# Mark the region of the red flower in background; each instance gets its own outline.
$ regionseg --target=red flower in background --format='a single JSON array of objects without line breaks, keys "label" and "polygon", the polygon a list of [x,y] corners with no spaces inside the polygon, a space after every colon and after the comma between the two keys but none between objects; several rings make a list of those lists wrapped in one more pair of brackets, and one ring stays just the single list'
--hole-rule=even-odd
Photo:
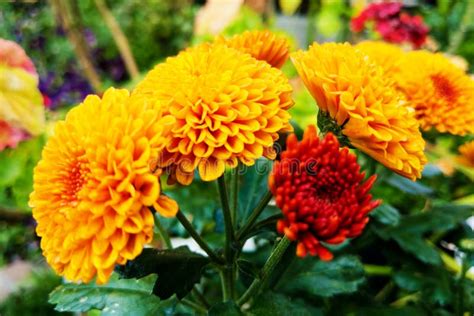
[{"label": "red flower in background", "polygon": [[403,4],[396,2],[383,2],[381,3],[373,3],[368,6],[357,16],[351,20],[351,28],[353,32],[359,32],[363,31],[369,21],[374,23],[374,28],[384,40],[394,43],[400,43],[409,42],[416,48],[420,47],[425,43],[429,30],[420,15],[413,16],[401,11]]},{"label": "red flower in background", "polygon": [[287,142],[287,148],[281,155],[281,161],[275,162],[269,181],[270,190],[275,197],[276,203],[283,213],[284,218],[278,222],[277,229],[280,233],[284,233],[290,240],[297,241],[297,255],[303,257],[308,253],[313,256],[317,255],[323,260],[331,260],[334,255],[321,243],[338,244],[348,238],[352,238],[361,234],[368,221],[368,213],[380,204],[379,200],[374,201],[369,193],[376,176],[371,176],[367,181],[363,181],[365,174],[361,172],[355,155],[350,153],[348,148],[340,148],[337,138],[331,133],[327,134],[323,140],[318,139],[315,126],[309,126],[304,135],[303,140],[299,142],[294,134],[289,136]]}]

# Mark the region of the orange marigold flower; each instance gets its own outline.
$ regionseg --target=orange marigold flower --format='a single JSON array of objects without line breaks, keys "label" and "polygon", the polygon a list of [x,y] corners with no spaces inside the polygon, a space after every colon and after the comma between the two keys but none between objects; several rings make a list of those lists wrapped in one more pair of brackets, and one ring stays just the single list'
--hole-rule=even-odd
[{"label": "orange marigold flower", "polygon": [[361,173],[355,155],[350,153],[347,147],[340,149],[338,139],[330,132],[321,141],[317,136],[315,126],[310,125],[305,132],[302,142],[298,142],[296,137],[293,133],[287,138],[287,149],[281,153],[281,161],[276,162],[269,178],[269,186],[278,206],[282,211],[285,218],[277,222],[277,229],[280,233],[284,233],[290,240],[297,241],[297,256],[304,257],[307,253],[318,256],[323,260],[331,260],[334,255],[321,243],[338,244],[349,238],[354,238],[361,234],[369,219],[367,214],[381,203],[377,200],[373,200],[369,192],[376,178],[372,176],[364,182],[364,173]]},{"label": "orange marigold flower", "polygon": [[289,56],[289,44],[286,38],[282,36],[279,36],[267,30],[262,31],[256,30],[254,31],[245,31],[244,33],[236,35],[229,39],[219,36],[216,40],[217,43],[222,43],[228,46],[249,54],[259,60],[265,61],[274,67],[281,68],[288,58]]},{"label": "orange marigold flower", "polygon": [[464,135],[468,133],[474,133],[474,81],[463,70],[456,66],[445,56],[439,53],[433,53],[426,51],[414,51],[406,54],[402,61],[401,70],[396,80],[399,88],[405,95],[410,104],[416,111],[416,116],[424,130],[434,128],[440,132],[446,132],[457,135]]},{"label": "orange marigold flower", "polygon": [[273,159],[277,156],[272,147],[280,131],[291,131],[290,116],[286,110],[294,104],[291,98],[292,88],[281,71],[236,50],[219,44],[203,44],[180,53],[178,56],[167,59],[165,63],[156,66],[137,87],[134,93],[148,97],[176,118],[176,122],[171,130],[171,139],[158,161],[159,167],[171,167],[171,182],[175,179],[182,184],[191,184],[194,170],[198,169],[201,178],[206,181],[215,180],[225,172],[225,166],[236,167],[239,161],[247,165],[252,165],[256,159],[262,156]]},{"label": "orange marigold flower", "polygon": [[413,180],[420,177],[426,158],[423,151],[425,143],[419,130],[419,125],[412,112],[404,104],[400,94],[386,77],[382,68],[368,58],[364,53],[348,44],[327,43],[322,45],[314,43],[307,52],[301,51],[294,53],[291,57],[304,83],[316,100],[320,110],[320,118],[326,118],[338,128],[343,136],[347,137],[351,144],[372,157],[390,169],[404,176]]},{"label": "orange marigold flower", "polygon": [[404,52],[399,46],[385,42],[379,41],[363,41],[354,46],[365,54],[372,60],[382,67],[384,71],[387,76],[392,76],[396,74],[400,71],[400,63],[403,56]]},{"label": "orange marigold flower", "polygon": [[41,247],[48,263],[60,274],[72,281],[89,282],[97,273],[97,283],[106,283],[116,264],[123,264],[139,255],[145,244],[151,241],[153,234],[154,218],[147,206],[154,206],[161,215],[172,216],[177,212],[177,203],[161,195],[158,177],[152,173],[153,161],[165,144],[165,127],[173,123],[171,116],[162,116],[139,97],[131,98],[127,90],[116,90],[112,88],[106,91],[102,99],[96,96],[88,96],[83,103],[71,110],[64,121],[58,122],[53,135],[48,141],[43,151],[41,160],[34,171],[34,191],[31,195],[30,202],[37,225],[37,233],[41,238]]},{"label": "orange marigold flower", "polygon": [[471,142],[466,143],[459,147],[459,151],[460,155],[458,158],[458,162],[465,166],[469,167],[474,168],[474,141],[469,141]]}]

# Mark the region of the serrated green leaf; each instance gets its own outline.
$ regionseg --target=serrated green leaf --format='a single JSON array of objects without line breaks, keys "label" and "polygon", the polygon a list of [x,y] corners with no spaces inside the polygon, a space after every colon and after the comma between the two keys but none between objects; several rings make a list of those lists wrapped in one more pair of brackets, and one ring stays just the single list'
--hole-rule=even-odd
[{"label": "serrated green leaf", "polygon": [[404,192],[409,194],[422,196],[426,197],[430,197],[434,192],[432,189],[424,185],[419,182],[415,182],[403,177],[399,175],[394,174],[385,180],[388,184]]},{"label": "serrated green leaf", "polygon": [[268,315],[277,316],[295,315],[302,316],[314,316],[323,315],[322,310],[311,306],[299,299],[294,299],[288,296],[278,293],[268,292],[257,297],[252,306],[247,312],[249,315],[256,316],[264,316]]},{"label": "serrated green leaf", "polygon": [[50,295],[49,302],[56,305],[55,309],[59,311],[84,312],[94,309],[98,309],[102,311],[102,316],[121,315],[166,315],[162,303],[159,298],[151,294],[153,286],[156,280],[156,276],[151,275],[139,280],[118,280],[114,275],[111,279],[108,284],[101,286],[94,284],[67,284],[57,287]]},{"label": "serrated green leaf", "polygon": [[174,249],[161,250],[146,248],[138,257],[131,261],[128,261],[126,265],[117,267],[117,272],[124,278],[140,278],[152,274],[157,274],[158,278],[153,289],[153,293],[162,299],[166,299],[175,294],[180,299],[187,295],[194,285],[200,281],[202,269],[210,262],[209,258],[196,253],[191,252],[185,245]]},{"label": "serrated green leaf", "polygon": [[222,302],[215,305],[211,307],[207,314],[210,316],[239,316],[243,315],[239,308],[234,302],[229,301],[227,302]]},{"label": "serrated green leaf", "polygon": [[355,292],[358,288],[365,280],[363,265],[356,256],[342,256],[328,262],[322,261],[316,258],[312,257],[301,260],[295,260],[292,265],[288,268],[287,272],[280,280],[277,287],[282,289],[285,293],[296,294],[305,292],[317,296],[329,297],[338,294]]},{"label": "serrated green leaf", "polygon": [[398,210],[392,206],[388,204],[382,204],[370,213],[370,216],[375,218],[377,221],[386,225],[392,226],[396,226],[399,224],[401,216]]}]

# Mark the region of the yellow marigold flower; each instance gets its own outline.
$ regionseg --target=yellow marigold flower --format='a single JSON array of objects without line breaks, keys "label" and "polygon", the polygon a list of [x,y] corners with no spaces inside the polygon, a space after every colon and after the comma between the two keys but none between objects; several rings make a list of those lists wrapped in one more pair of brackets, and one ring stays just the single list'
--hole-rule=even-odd
[{"label": "yellow marigold flower", "polygon": [[424,130],[428,130],[433,127],[440,132],[446,132],[457,135],[464,135],[468,133],[474,133],[474,81],[465,72],[455,65],[446,57],[439,53],[433,53],[426,51],[414,51],[406,54],[402,61],[401,70],[396,80],[399,88],[405,95],[410,104],[416,111],[416,116]]},{"label": "yellow marigold flower", "polygon": [[392,76],[396,74],[400,71],[400,63],[403,56],[404,52],[399,46],[385,42],[379,41],[363,41],[354,46],[365,54],[372,60],[382,67],[384,71],[387,76]]},{"label": "yellow marigold flower", "polygon": [[215,180],[225,172],[225,166],[236,167],[239,161],[247,165],[252,165],[256,159],[262,156],[272,159],[276,156],[272,148],[274,141],[278,139],[278,131],[291,131],[290,116],[286,110],[294,104],[291,98],[292,88],[281,71],[236,50],[219,44],[203,44],[180,53],[178,56],[169,58],[163,63],[156,66],[137,87],[133,94],[147,96],[177,119],[171,131],[171,139],[158,162],[159,167],[171,167],[171,182],[175,179],[181,184],[191,184],[194,170],[198,169],[201,178],[206,181]]},{"label": "yellow marigold flower", "polygon": [[474,168],[474,141],[469,141],[471,142],[466,143],[459,147],[459,151],[460,155],[458,158],[459,163],[460,163],[465,166],[469,167]]},{"label": "yellow marigold flower", "polygon": [[321,45],[314,43],[307,52],[300,51],[292,54],[292,59],[304,83],[316,100],[322,114],[330,117],[353,146],[366,153],[387,167],[400,174],[413,180],[420,177],[423,166],[426,162],[426,158],[423,152],[425,143],[421,136],[418,123],[409,110],[399,98],[400,95],[385,77],[383,69],[373,62],[364,54],[347,43],[343,44],[329,43]]},{"label": "yellow marigold flower", "polygon": [[106,91],[102,99],[96,96],[88,96],[83,103],[71,110],[64,121],[58,122],[53,135],[48,141],[43,151],[41,160],[34,171],[34,191],[30,197],[30,202],[37,225],[37,233],[41,238],[41,247],[48,263],[60,274],[72,281],[89,282],[97,273],[97,283],[106,283],[116,264],[123,264],[139,255],[145,244],[151,241],[153,234],[154,218],[147,206],[154,206],[163,216],[173,216],[177,211],[177,203],[161,195],[158,177],[152,171],[153,161],[165,144],[165,128],[175,121],[169,116],[162,116],[139,97],[130,97],[128,91],[111,89]]},{"label": "yellow marigold flower", "polygon": [[222,43],[228,46],[249,54],[253,57],[259,60],[265,61],[274,67],[281,68],[288,58],[289,56],[289,44],[286,38],[275,34],[267,30],[262,31],[257,30],[253,31],[247,31],[241,34],[235,36],[229,39],[226,39],[221,36],[216,39],[216,43]]}]

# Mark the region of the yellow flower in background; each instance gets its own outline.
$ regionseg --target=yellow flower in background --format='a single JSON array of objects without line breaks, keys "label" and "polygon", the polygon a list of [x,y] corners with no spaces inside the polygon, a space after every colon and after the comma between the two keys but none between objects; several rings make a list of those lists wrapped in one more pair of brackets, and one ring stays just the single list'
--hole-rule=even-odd
[{"label": "yellow flower in background", "polygon": [[265,61],[274,67],[281,68],[288,58],[290,46],[286,38],[282,36],[279,36],[267,30],[260,31],[256,30],[254,31],[247,31],[227,39],[221,36],[216,38],[216,43],[220,43],[249,54],[253,57],[259,60]]},{"label": "yellow flower in background", "polygon": [[398,87],[405,95],[410,105],[416,109],[416,116],[424,130],[434,128],[440,132],[446,132],[457,135],[464,135],[468,133],[474,133],[474,81],[463,70],[456,66],[446,57],[441,54],[424,51],[414,51],[406,54],[402,61],[401,70],[396,80]]},{"label": "yellow flower in background", "polygon": [[400,65],[404,52],[399,46],[385,42],[379,41],[363,41],[354,46],[365,54],[372,60],[384,69],[385,74],[388,76],[393,76],[397,74],[400,70]]},{"label": "yellow flower in background", "polygon": [[300,51],[293,53],[291,57],[304,83],[317,102],[319,108],[337,124],[353,146],[369,155],[393,171],[413,180],[420,177],[426,158],[423,152],[425,143],[421,136],[418,123],[411,112],[404,104],[399,94],[385,76],[383,69],[373,62],[364,54],[347,43],[343,44],[329,43],[320,45],[315,43],[306,52]]},{"label": "yellow flower in background", "polygon": [[33,216],[37,222],[37,233],[41,238],[41,247],[48,263],[60,274],[72,281],[88,282],[97,275],[97,283],[101,284],[107,282],[116,264],[123,264],[139,255],[145,244],[151,241],[153,234],[154,218],[147,206],[153,206],[163,216],[174,216],[177,211],[177,203],[160,194],[159,170],[154,170],[156,157],[166,144],[166,128],[175,121],[169,116],[164,116],[139,96],[130,97],[128,91],[111,89],[106,91],[102,99],[97,96],[88,96],[83,103],[71,110],[64,121],[58,122],[42,153],[42,158],[34,171],[34,190],[30,197],[30,205],[33,209]]},{"label": "yellow flower in background", "polygon": [[175,179],[182,184],[191,184],[194,170],[198,169],[201,178],[206,181],[215,180],[224,173],[226,167],[236,167],[239,161],[247,165],[253,165],[255,160],[263,156],[272,159],[277,155],[272,148],[274,141],[278,139],[278,131],[291,131],[290,116],[286,110],[294,104],[291,98],[292,88],[281,71],[236,50],[219,44],[202,44],[202,45],[188,49],[156,66],[135,89],[134,94],[145,96],[177,119],[171,131],[171,139],[158,162],[159,167],[171,167],[171,182]]},{"label": "yellow flower in background", "polygon": [[471,142],[466,143],[459,147],[459,150],[460,156],[458,156],[458,162],[467,167],[474,168],[474,141],[469,141]]},{"label": "yellow flower in background", "polygon": [[24,130],[32,135],[38,135],[44,130],[45,122],[43,99],[38,87],[38,80],[37,76],[30,73],[21,68],[13,68],[0,65],[0,121],[8,122],[10,126]]}]

